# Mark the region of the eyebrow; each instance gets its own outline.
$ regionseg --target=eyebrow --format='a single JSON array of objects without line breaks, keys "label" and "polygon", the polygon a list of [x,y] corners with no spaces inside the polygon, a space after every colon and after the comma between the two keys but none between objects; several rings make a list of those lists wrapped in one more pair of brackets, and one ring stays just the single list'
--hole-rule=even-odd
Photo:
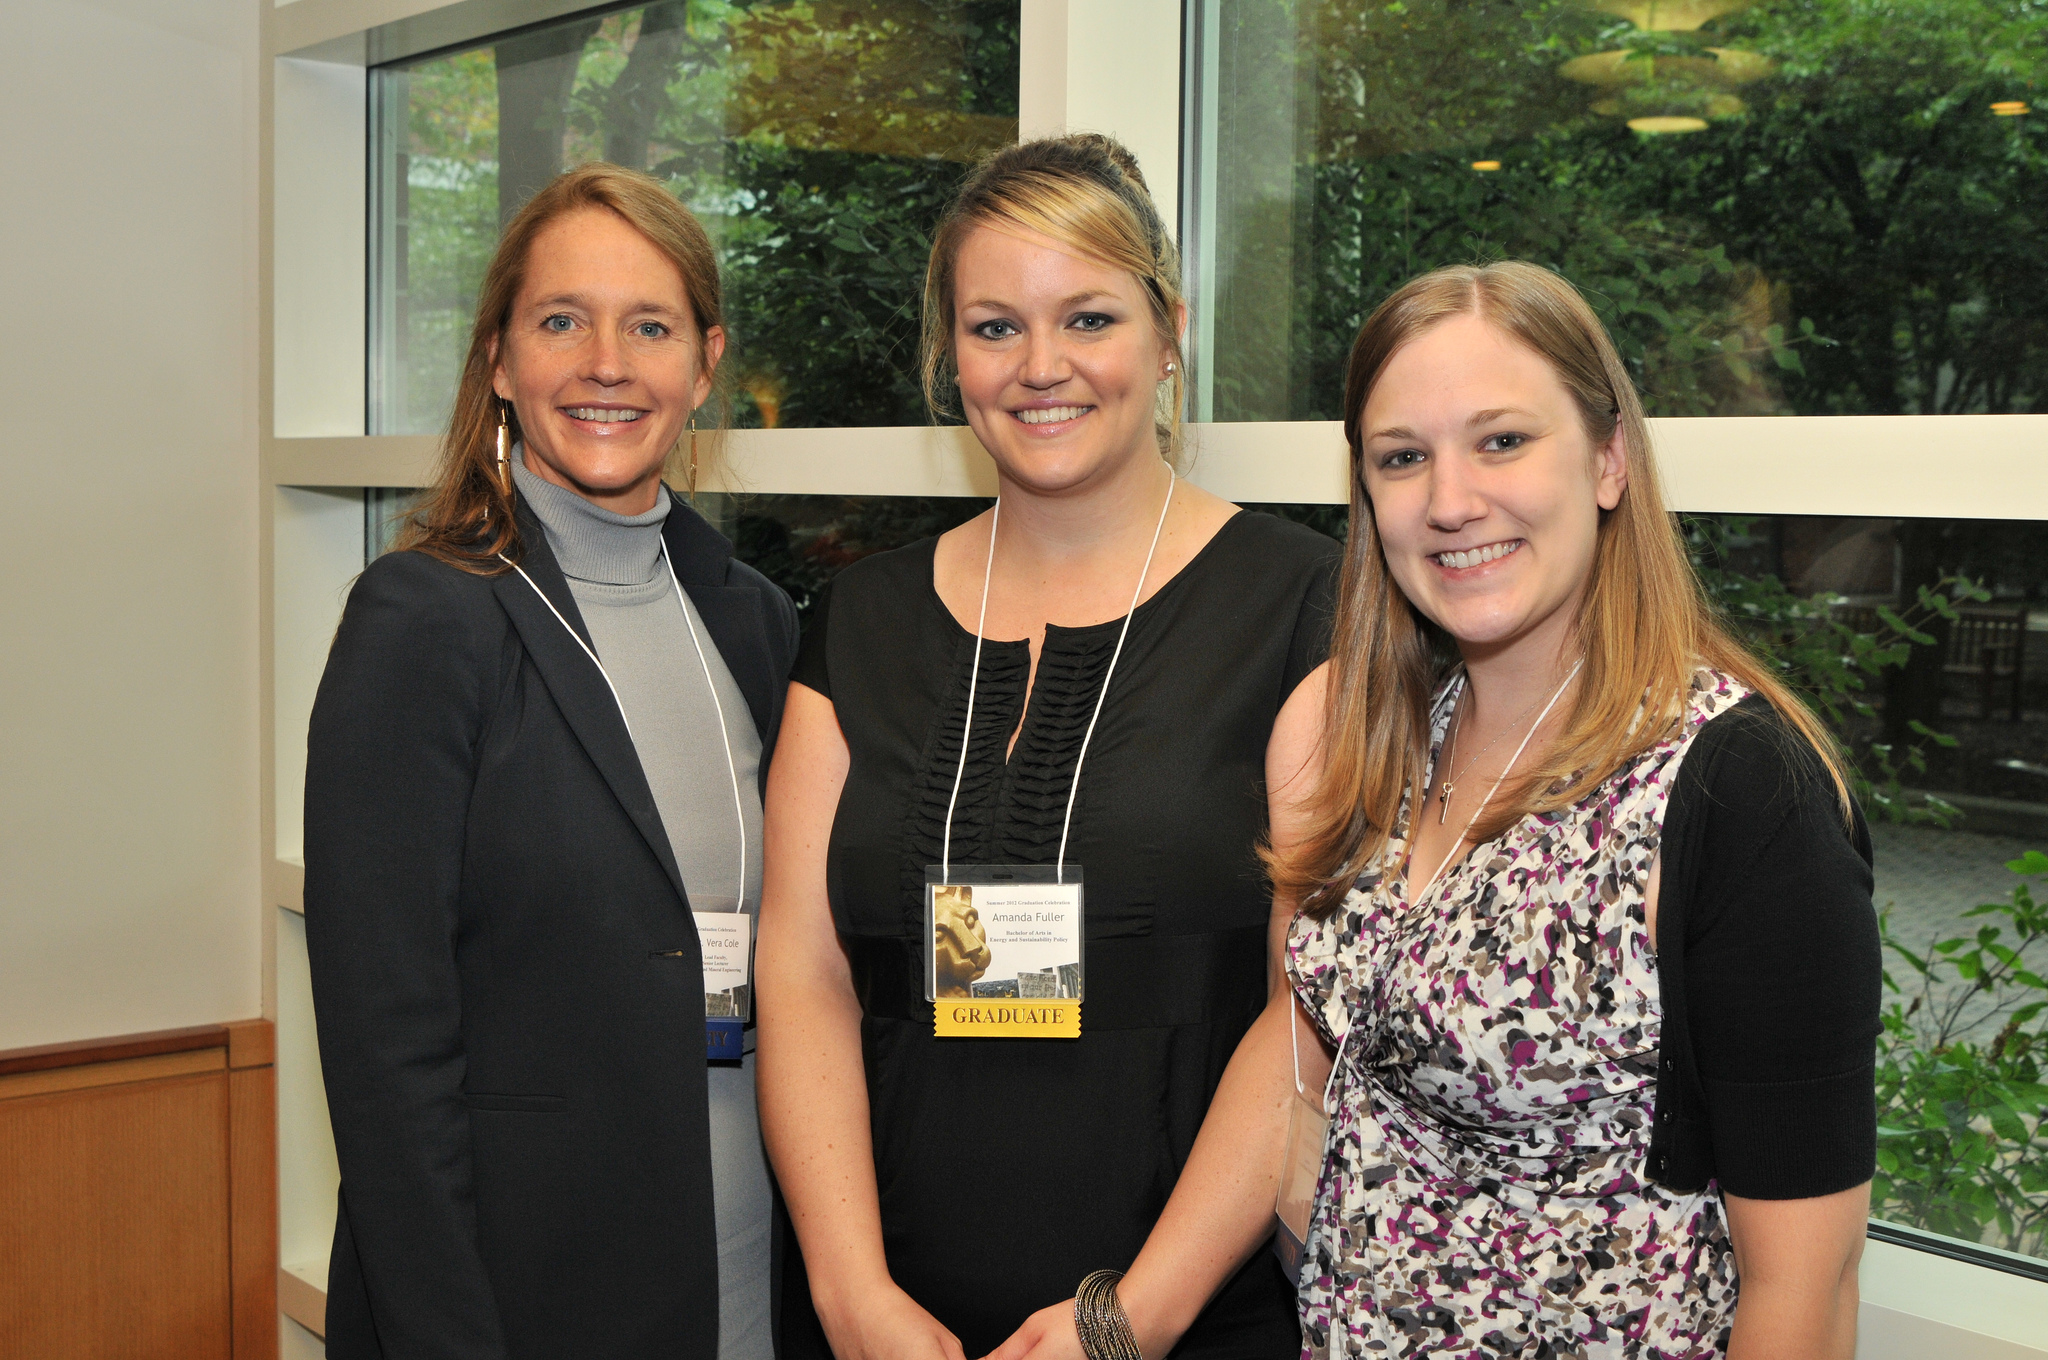
[{"label": "eyebrow", "polygon": [[[1087,289],[1062,299],[1057,304],[1060,309],[1066,309],[1101,298],[1114,299],[1114,295],[1098,289]],[[997,311],[1009,311],[1022,310],[1011,303],[988,299],[977,299],[960,303],[959,311],[977,307]]]},{"label": "eyebrow", "polygon": [[[1512,406],[1478,411],[1468,418],[1467,425],[1473,427],[1488,424],[1504,416],[1515,415],[1533,418],[1533,413]],[[1398,439],[1412,439],[1421,437],[1413,430],[1404,426],[1395,426],[1373,431],[1367,439],[1393,438]]]},{"label": "eyebrow", "polygon": [[[535,300],[531,305],[536,309],[564,305],[589,306],[590,302],[584,295],[573,293],[560,293]],[[673,316],[681,316],[685,314],[665,303],[651,300],[641,300],[625,310],[632,312],[650,312]]]},{"label": "eyebrow", "polygon": [[1515,415],[1533,418],[1534,413],[1519,408],[1509,407],[1501,407],[1475,412],[1467,421],[1468,426],[1476,426],[1490,423],[1504,416]]}]

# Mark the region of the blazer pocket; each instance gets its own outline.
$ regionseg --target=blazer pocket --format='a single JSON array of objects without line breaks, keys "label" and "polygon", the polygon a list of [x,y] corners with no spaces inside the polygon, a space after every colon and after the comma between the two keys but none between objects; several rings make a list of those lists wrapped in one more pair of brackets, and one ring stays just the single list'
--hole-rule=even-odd
[{"label": "blazer pocket", "polygon": [[465,1103],[471,1110],[532,1113],[563,1113],[567,1107],[566,1097],[538,1095],[463,1093]]}]

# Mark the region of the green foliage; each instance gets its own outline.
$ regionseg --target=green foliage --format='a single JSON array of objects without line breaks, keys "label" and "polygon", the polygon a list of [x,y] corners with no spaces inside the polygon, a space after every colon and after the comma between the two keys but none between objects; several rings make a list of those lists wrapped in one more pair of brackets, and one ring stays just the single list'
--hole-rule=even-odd
[{"label": "green foliage", "polygon": [[[1991,116],[1994,100],[2038,100],[2048,69],[2048,26],[2040,0],[1766,0],[1715,18],[1696,32],[1647,31],[1562,0],[1309,0],[1297,49],[1317,150],[1296,172],[1310,260],[1295,275],[1306,383],[1293,411],[1241,409],[1226,373],[1219,371],[1218,406],[1239,418],[1334,417],[1341,397],[1344,352],[1366,312],[1408,277],[1442,264],[1523,257],[1559,270],[1593,299],[1656,415],[2025,411],[2048,405],[2048,118]],[[1688,135],[1633,133],[1623,119],[1648,112],[1700,116],[1708,126]],[[1580,62],[1621,58],[1607,84],[1591,82]]]},{"label": "green foliage", "polygon": [[807,627],[826,584],[845,566],[872,553],[898,548],[946,532],[986,510],[990,502],[976,498],[914,497],[828,497],[749,495],[736,498],[734,535],[738,555],[790,593]]},{"label": "green foliage", "polygon": [[[381,75],[387,97],[406,113],[407,137],[395,204],[402,219],[397,342],[387,354],[388,427],[430,431],[445,420],[482,273],[496,244],[504,183],[541,182],[555,170],[596,158],[649,170],[695,211],[719,245],[725,270],[729,379],[740,423],[820,426],[922,423],[927,417],[917,376],[918,302],[931,227],[975,156],[1015,137],[1019,12],[1015,0],[879,0],[859,8],[794,0],[665,0],[547,29],[545,44],[516,39]],[[540,165],[502,166],[500,127],[529,129],[524,144]],[[545,61],[562,61],[557,84],[533,78]]]},{"label": "green foliage", "polygon": [[2048,900],[2035,894],[2048,875],[2048,854],[2032,851],[2006,865],[2019,880],[2007,901],[1985,904],[1966,914],[1984,921],[1974,934],[1943,940],[1921,955],[1898,942],[1885,922],[1884,946],[1908,970],[1903,987],[1889,968],[1877,1080],[1879,1111],[1879,1170],[1873,1186],[1874,1215],[2025,1254],[2048,1255],[2048,1088],[2041,1067],[2048,1058],[2048,980],[2043,979]]},{"label": "green foliage", "polygon": [[[779,399],[776,422],[782,426],[913,425],[928,420],[918,374],[919,303],[930,232],[965,168],[947,161],[855,156],[744,145],[732,149],[727,166],[739,201],[725,232],[725,261],[743,390],[773,391]],[[748,423],[761,422],[759,398],[749,396]]]},{"label": "green foliage", "polygon": [[[1737,563],[1755,544],[1753,515],[1685,516],[1682,521],[1688,551],[1704,591],[1724,619],[1838,734],[1852,728],[1852,719],[1875,719],[1870,690],[1885,671],[1904,667],[1914,647],[1935,641],[1921,629],[1933,618],[1956,619],[1960,603],[1988,599],[1990,593],[1973,581],[1952,577],[1918,591],[1916,604],[1902,613],[1882,606],[1870,611],[1849,610],[1843,597],[1826,592],[1802,598],[1772,574],[1742,570]],[[1867,811],[1886,820],[1950,826],[1958,813],[1952,805],[1930,795],[1908,798],[1901,777],[1926,770],[1926,747],[1955,745],[1954,738],[1915,722],[1916,740],[1901,748],[1874,738],[1852,752],[1851,783]]]}]

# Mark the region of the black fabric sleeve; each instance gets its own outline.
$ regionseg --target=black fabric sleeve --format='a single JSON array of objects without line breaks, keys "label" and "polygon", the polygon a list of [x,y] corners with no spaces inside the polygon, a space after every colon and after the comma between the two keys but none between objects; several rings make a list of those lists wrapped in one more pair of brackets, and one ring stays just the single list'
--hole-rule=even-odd
[{"label": "black fabric sleeve", "polygon": [[467,810],[475,779],[475,761],[507,628],[484,582],[413,552],[387,554],[369,567],[352,590],[315,701],[309,731],[305,806],[306,928],[322,1068],[341,1176],[343,1208],[383,1354],[505,1360],[506,1345],[495,1298],[478,1249],[469,1118],[462,1096],[466,1063],[455,947]]},{"label": "black fabric sleeve", "polygon": [[1808,1198],[1848,1189],[1870,1179],[1875,1169],[1874,1041],[1880,1030],[1881,952],[1873,905],[1870,844],[1860,814],[1846,825],[1832,778],[1816,751],[1774,713],[1756,699],[1708,724],[1723,726],[1695,806],[1703,818],[1696,880],[1685,908],[1686,995],[1691,1045],[1717,1179],[1728,1194],[1761,1199]]},{"label": "black fabric sleeve", "polygon": [[790,678],[829,699],[831,691],[827,651],[828,620],[833,586],[829,583],[820,593],[813,609],[812,616],[804,630]]},{"label": "black fabric sleeve", "polygon": [[1315,564],[1297,611],[1282,687],[1283,702],[1310,673],[1329,659],[1334,622],[1338,577],[1341,565],[1341,549],[1332,541],[1324,539],[1330,548]]}]

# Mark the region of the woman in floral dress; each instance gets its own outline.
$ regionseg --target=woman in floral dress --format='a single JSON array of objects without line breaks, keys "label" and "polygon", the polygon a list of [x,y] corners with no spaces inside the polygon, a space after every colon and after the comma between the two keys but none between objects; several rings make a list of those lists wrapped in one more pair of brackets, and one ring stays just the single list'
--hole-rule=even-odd
[{"label": "woman in floral dress", "polygon": [[1305,1041],[1299,1118],[1310,1118],[1322,1073],[1330,1119],[1299,1283],[1308,1356],[1850,1358],[1875,1138],[1873,1063],[1880,972],[1866,836],[1827,732],[1706,608],[1660,496],[1640,403],[1605,333],[1576,291],[1548,271],[1513,263],[1436,271],[1404,287],[1369,318],[1353,350],[1344,406],[1353,473],[1352,524],[1333,647],[1329,725],[1307,837],[1272,854],[1276,886],[1303,904],[1289,941],[1289,973],[1323,1048]]}]

